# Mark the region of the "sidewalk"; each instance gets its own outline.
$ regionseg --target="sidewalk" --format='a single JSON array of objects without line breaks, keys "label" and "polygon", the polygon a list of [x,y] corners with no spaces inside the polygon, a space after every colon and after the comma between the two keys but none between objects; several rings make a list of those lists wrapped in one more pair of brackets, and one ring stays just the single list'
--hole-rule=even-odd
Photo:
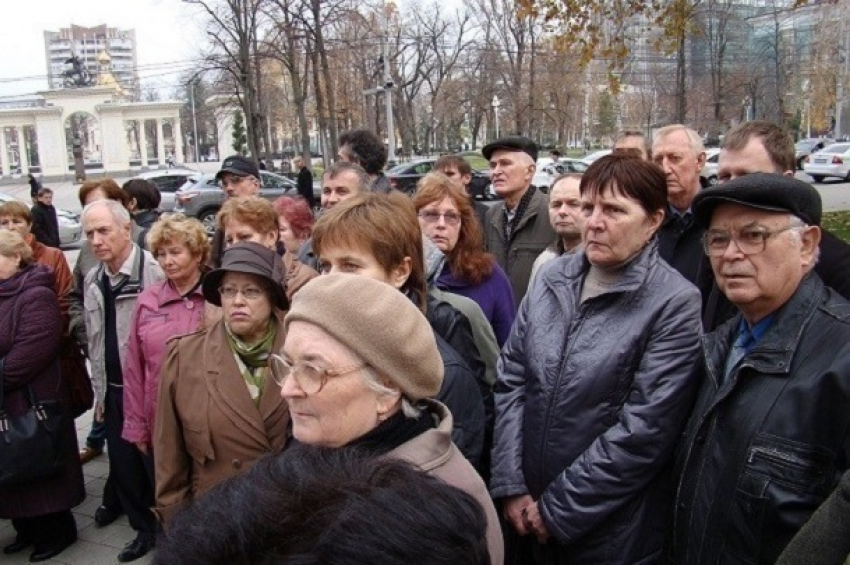
[{"label": "sidewalk", "polygon": [[[96,528],[93,519],[94,513],[101,503],[103,489],[109,469],[106,453],[83,466],[87,497],[80,505],[73,509],[78,531],[78,541],[53,559],[43,563],[78,565],[101,565],[118,563],[117,555],[126,544],[135,538],[135,533],[130,526],[126,516],[122,516],[108,527]],[[77,437],[80,445],[84,445],[92,420],[92,410],[76,420]],[[22,565],[28,563],[32,547],[19,553],[9,556],[0,553],[0,563],[7,565]],[[0,549],[14,541],[15,534],[10,521],[0,519]],[[138,564],[147,564],[152,561],[153,552],[134,562]]]}]

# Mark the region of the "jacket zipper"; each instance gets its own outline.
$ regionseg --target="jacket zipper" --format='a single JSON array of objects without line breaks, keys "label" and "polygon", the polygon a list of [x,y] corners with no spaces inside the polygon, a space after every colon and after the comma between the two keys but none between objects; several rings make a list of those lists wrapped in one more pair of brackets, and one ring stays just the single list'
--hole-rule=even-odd
[{"label": "jacket zipper", "polygon": [[752,464],[756,455],[761,455],[769,459],[790,465],[790,466],[803,469],[811,469],[811,466],[809,462],[799,457],[778,450],[778,449],[763,447],[752,447],[748,457],[748,464]]}]

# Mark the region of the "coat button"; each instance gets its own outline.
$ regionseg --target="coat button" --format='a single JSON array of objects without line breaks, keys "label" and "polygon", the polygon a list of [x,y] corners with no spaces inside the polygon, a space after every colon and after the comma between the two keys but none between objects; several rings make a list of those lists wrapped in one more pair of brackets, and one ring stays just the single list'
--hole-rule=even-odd
[{"label": "coat button", "polygon": [[242,463],[240,459],[233,459],[232,464],[235,469],[239,469],[242,467]]}]

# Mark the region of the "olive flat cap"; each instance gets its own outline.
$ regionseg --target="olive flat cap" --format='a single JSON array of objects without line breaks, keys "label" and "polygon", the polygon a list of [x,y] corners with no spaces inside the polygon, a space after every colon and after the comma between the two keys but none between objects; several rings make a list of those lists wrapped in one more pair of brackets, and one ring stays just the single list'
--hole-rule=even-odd
[{"label": "olive flat cap", "polygon": [[527,154],[536,162],[538,157],[538,148],[535,142],[525,137],[519,136],[508,136],[497,139],[482,148],[482,154],[488,161],[491,157],[492,153],[499,149],[523,152]]},{"label": "olive flat cap", "polygon": [[791,213],[809,225],[820,225],[822,216],[822,204],[820,194],[810,184],[789,176],[765,173],[754,173],[745,175],[711,188],[706,189],[697,194],[692,205],[695,221],[704,227],[708,227],[714,210],[717,205],[728,202],[766,211]]}]

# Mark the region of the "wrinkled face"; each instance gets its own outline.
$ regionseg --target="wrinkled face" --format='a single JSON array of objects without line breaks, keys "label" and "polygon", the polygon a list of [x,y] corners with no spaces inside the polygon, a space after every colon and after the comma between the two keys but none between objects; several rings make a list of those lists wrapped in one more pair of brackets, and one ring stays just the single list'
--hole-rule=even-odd
[{"label": "wrinkled face", "polygon": [[260,186],[258,179],[250,175],[241,176],[228,172],[224,172],[220,177],[219,182],[220,186],[226,194],[228,198],[238,197],[255,196],[259,192]]},{"label": "wrinkled face", "polygon": [[130,222],[123,226],[118,224],[110,211],[104,206],[100,205],[86,212],[83,218],[84,231],[88,242],[98,260],[109,265],[123,257],[129,252],[129,248],[132,244],[131,239],[131,226]]},{"label": "wrinkled face", "polygon": [[225,224],[225,235],[224,233],[225,248],[231,247],[234,243],[247,242],[254,242],[270,249],[275,249],[278,234],[274,231],[263,233],[259,232],[252,226],[248,224],[240,222],[233,218],[229,218]]},{"label": "wrinkled face", "polygon": [[[222,279],[220,295],[224,319],[232,333],[248,343],[254,343],[265,334],[273,312],[273,305],[260,277],[251,274],[234,272],[227,272]],[[228,294],[235,290],[240,291],[228,298]],[[251,297],[246,297],[246,293]]]},{"label": "wrinkled face", "polygon": [[449,254],[456,246],[459,238],[461,226],[461,216],[458,208],[452,199],[448,196],[437,202],[433,202],[421,208],[418,212],[419,224],[424,234],[445,254]]},{"label": "wrinkled face", "polygon": [[571,237],[580,236],[584,218],[581,211],[581,198],[579,188],[580,180],[576,178],[564,178],[558,182],[551,188],[549,196],[549,218],[554,230],[559,237]]},{"label": "wrinkled face", "polygon": [[[370,388],[363,379],[363,368],[337,376],[329,377],[319,392],[307,395],[300,387],[295,378],[287,377],[281,387],[281,395],[288,404],[294,437],[305,444],[336,448],[343,446],[364,435],[378,425],[380,413],[385,412],[388,399]],[[320,369],[332,370],[358,366],[362,362],[350,349],[318,327],[308,322],[295,320],[289,325],[282,356],[289,364],[308,363]]]},{"label": "wrinkled face", "polygon": [[323,209],[329,209],[338,203],[347,199],[360,193],[360,179],[357,174],[351,171],[343,171],[332,178],[327,174],[323,175],[321,201],[321,205]]},{"label": "wrinkled face", "polygon": [[591,264],[600,267],[614,267],[635,256],[646,244],[660,225],[665,213],[659,210],[651,216],[647,215],[640,203],[633,199],[622,195],[607,187],[597,198],[582,198],[582,212],[585,222],[583,236],[586,255]]},{"label": "wrinkled face", "polygon": [[614,150],[636,150],[641,156],[642,160],[648,160],[648,156],[647,152],[645,139],[639,136],[634,135],[630,135],[615,141]]},{"label": "wrinkled face", "polygon": [[319,260],[319,269],[321,274],[345,273],[363,276],[389,284],[399,289],[404,285],[410,273],[409,262],[390,270],[385,269],[370,252],[358,247],[341,246],[322,249]]},{"label": "wrinkled face", "polygon": [[668,195],[668,200],[671,206],[682,212],[687,211],[700,188],[699,174],[705,162],[705,152],[695,153],[686,132],[679,130],[671,132],[655,141],[653,145],[653,161],[663,169],[667,179]]},{"label": "wrinkled face", "polygon": [[200,274],[200,257],[193,255],[185,242],[177,241],[164,241],[156,251],[156,258],[167,278],[179,286],[195,281]]},{"label": "wrinkled face", "polygon": [[468,190],[468,186],[471,180],[471,174],[461,174],[456,166],[448,166],[439,171],[451,180],[459,187],[466,191]]},{"label": "wrinkled face", "polygon": [[10,279],[18,271],[20,262],[20,257],[17,255],[7,256],[0,253],[0,280]]},{"label": "wrinkled face", "polygon": [[[730,242],[722,256],[709,258],[719,288],[733,304],[737,306],[749,321],[757,321],[782,306],[793,294],[806,272],[813,266],[819,235],[818,227],[807,227],[799,237],[790,230],[779,231],[764,239],[764,251],[745,255],[734,240]],[[717,206],[713,212],[708,233],[716,231],[738,234],[742,229],[756,228],[773,232],[790,226],[789,214],[762,211],[736,204],[728,203]]]},{"label": "wrinkled face", "polygon": [[19,233],[24,239],[30,232],[32,225],[22,218],[10,216],[0,216],[0,229],[5,229]]},{"label": "wrinkled face", "polygon": [[722,148],[718,161],[718,178],[720,182],[725,182],[748,174],[760,172],[764,173],[793,174],[793,171],[783,171],[775,165],[759,137],[752,137],[744,147],[739,151]]},{"label": "wrinkled face", "polygon": [[505,149],[498,149],[491,154],[491,158],[489,163],[491,172],[491,180],[494,191],[502,198],[518,195],[527,189],[533,177],[536,167],[529,156],[524,152]]},{"label": "wrinkled face", "polygon": [[278,228],[279,238],[286,248],[287,253],[297,255],[304,240],[295,236],[290,223],[282,216],[279,216],[278,221]]}]

